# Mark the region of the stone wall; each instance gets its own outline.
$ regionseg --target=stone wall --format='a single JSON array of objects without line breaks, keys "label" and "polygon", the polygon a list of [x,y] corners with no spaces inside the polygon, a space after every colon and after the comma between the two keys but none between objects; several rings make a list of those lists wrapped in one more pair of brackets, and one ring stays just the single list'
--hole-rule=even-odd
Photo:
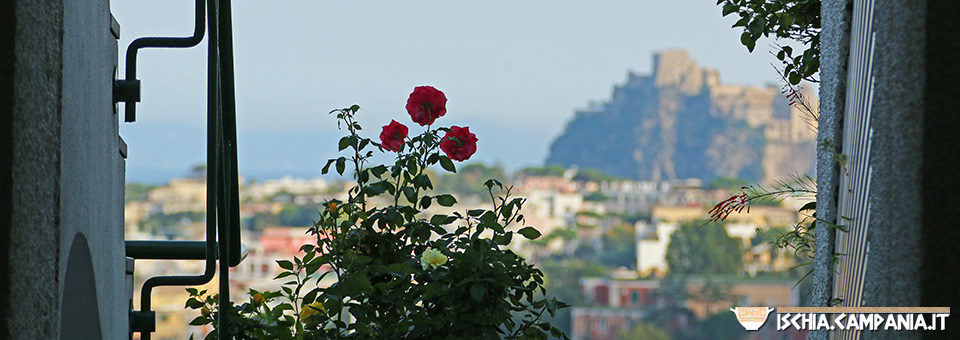
[{"label": "stone wall", "polygon": [[4,243],[0,253],[0,300],[0,339],[122,339],[128,337],[129,292],[126,286],[122,221],[123,182],[124,173],[118,133],[118,120],[112,99],[112,86],[117,63],[117,47],[107,0],[79,1],[14,0],[0,4],[5,28],[0,39],[5,53],[0,61],[3,72],[0,98],[9,99],[1,101],[4,133],[0,133],[0,158],[3,170],[0,191],[0,238]]}]

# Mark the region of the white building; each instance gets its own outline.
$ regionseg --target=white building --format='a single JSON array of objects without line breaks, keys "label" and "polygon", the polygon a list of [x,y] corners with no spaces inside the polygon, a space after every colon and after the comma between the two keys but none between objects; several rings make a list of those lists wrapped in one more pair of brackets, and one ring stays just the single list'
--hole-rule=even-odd
[{"label": "white building", "polygon": [[266,200],[279,193],[288,193],[296,196],[311,195],[321,193],[325,191],[330,187],[327,181],[321,178],[303,179],[305,178],[295,178],[288,176],[278,179],[271,179],[265,180],[261,183],[252,184],[246,187],[243,193],[245,198],[249,198],[258,201]]}]

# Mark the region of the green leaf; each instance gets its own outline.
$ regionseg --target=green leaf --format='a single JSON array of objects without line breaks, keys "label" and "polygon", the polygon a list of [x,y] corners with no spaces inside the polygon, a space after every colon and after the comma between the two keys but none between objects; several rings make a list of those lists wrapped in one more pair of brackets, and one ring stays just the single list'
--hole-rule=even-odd
[{"label": "green leaf", "polygon": [[496,215],[491,211],[487,211],[482,215],[479,217],[480,221],[486,223],[492,223],[496,222]]},{"label": "green leaf", "polygon": [[739,10],[739,6],[736,5],[731,3],[728,3],[723,6],[722,12],[722,16],[725,16],[735,12]]},{"label": "green leaf", "polygon": [[364,189],[370,197],[376,196],[381,194],[387,190],[389,185],[386,181],[383,181],[372,184]]},{"label": "green leaf", "polygon": [[445,207],[450,207],[457,203],[457,201],[452,195],[448,194],[445,194],[441,195],[435,196],[436,199],[438,204]]},{"label": "green leaf", "polygon": [[196,326],[204,325],[209,323],[212,320],[208,318],[203,316],[198,316],[189,323],[189,325]]},{"label": "green leaf", "polygon": [[491,189],[495,186],[500,187],[498,188],[503,189],[503,187],[502,183],[495,179],[488,179],[484,184],[485,187],[489,189]]},{"label": "green leaf", "polygon": [[805,204],[798,210],[798,212],[802,212],[806,210],[816,210],[816,201],[812,201]]},{"label": "green leaf", "polygon": [[[762,17],[758,17],[760,18],[756,18],[749,26],[749,29],[753,32],[761,32],[765,34],[766,34],[767,30],[765,29],[766,27],[766,20]],[[755,34],[758,35],[760,34]]]},{"label": "green leaf", "polygon": [[740,39],[742,44],[746,46],[752,43],[753,41],[750,32],[746,32],[746,31],[741,34],[741,38]]},{"label": "green leaf", "polygon": [[511,243],[513,234],[512,232],[508,232],[502,235],[498,235],[494,236],[494,241],[502,245],[508,245]]},{"label": "green leaf", "polygon": [[546,304],[547,309],[550,314],[550,315],[554,315],[556,311],[559,306],[558,301],[554,298],[555,299],[548,300]]},{"label": "green leaf", "polygon": [[326,164],[322,169],[322,174],[327,174],[329,170],[330,165],[334,163],[337,160],[335,159],[329,159]]},{"label": "green leaf", "polygon": [[788,15],[784,15],[782,19],[782,25],[788,27],[792,26],[793,25],[795,21],[795,17]]},{"label": "green leaf", "polygon": [[445,156],[441,156],[440,159],[440,163],[443,169],[453,173],[456,173],[456,168],[454,164],[449,158]]},{"label": "green leaf", "polygon": [[432,198],[429,196],[425,196],[421,198],[419,203],[420,207],[420,209],[428,209],[432,202]]},{"label": "green leaf", "polygon": [[540,232],[534,228],[528,226],[518,230],[518,233],[527,238],[528,239],[535,239],[541,236]]},{"label": "green leaf", "polygon": [[361,170],[359,173],[359,182],[361,183],[365,183],[369,182],[369,171],[367,170]]},{"label": "green leaf", "polygon": [[476,301],[479,302],[483,301],[483,299],[486,293],[486,288],[481,284],[475,284],[471,286],[470,291],[471,298]]},{"label": "green leaf", "polygon": [[190,295],[194,296],[198,295],[198,290],[195,288],[186,288],[186,290]]},{"label": "green leaf", "polygon": [[360,108],[360,106],[356,104],[354,104],[348,109],[354,113],[356,113]]},{"label": "green leaf", "polygon": [[402,191],[406,199],[411,203],[416,203],[416,193],[415,189],[411,187],[406,186],[402,188]]},{"label": "green leaf", "polygon": [[338,147],[338,151],[341,151],[347,148],[350,144],[350,136],[344,136],[339,140]]},{"label": "green leaf", "polygon": [[430,180],[428,175],[424,174],[420,174],[415,177],[412,182],[417,186],[421,188],[426,188],[433,189],[433,186],[431,181]]},{"label": "green leaf", "polygon": [[338,173],[338,174],[343,175],[344,169],[345,171],[345,166],[346,158],[344,157],[339,157],[336,161],[336,169]]},{"label": "green leaf", "polygon": [[281,268],[288,270],[293,270],[293,264],[291,261],[287,260],[278,260],[276,261]]},{"label": "green leaf", "polygon": [[513,202],[505,204],[501,207],[501,215],[506,219],[510,218],[512,215],[514,204]]},{"label": "green leaf", "polygon": [[305,296],[304,294],[302,302],[306,304],[312,303],[316,301],[316,297],[319,292],[320,291],[315,289],[308,292]]},{"label": "green leaf", "polygon": [[735,23],[732,27],[732,28],[740,26],[746,27],[749,22],[749,17],[743,17]]},{"label": "green leaf", "polygon": [[452,223],[457,220],[457,216],[451,216],[439,214],[433,216],[430,221],[430,224],[439,226],[442,225],[446,225]]},{"label": "green leaf", "polygon": [[402,262],[400,263],[396,263],[392,264],[388,267],[391,272],[396,272],[394,273],[402,274],[410,270],[411,268],[409,264],[407,263]]},{"label": "green leaf", "polygon": [[198,309],[203,307],[204,306],[203,302],[193,298],[191,298],[186,301],[184,309],[185,308]]},{"label": "green leaf", "polygon": [[789,82],[793,85],[797,85],[800,83],[801,79],[801,77],[799,73],[795,72],[790,72],[788,78],[789,78]]},{"label": "green leaf", "polygon": [[381,178],[382,174],[387,171],[387,167],[383,165],[379,165],[370,169],[370,170],[377,178]]}]

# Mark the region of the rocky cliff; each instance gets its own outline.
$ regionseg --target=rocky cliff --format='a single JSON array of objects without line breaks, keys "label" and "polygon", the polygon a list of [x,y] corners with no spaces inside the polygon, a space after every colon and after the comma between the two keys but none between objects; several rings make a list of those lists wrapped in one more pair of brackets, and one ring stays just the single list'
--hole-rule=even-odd
[{"label": "rocky cliff", "polygon": [[629,75],[626,83],[614,89],[612,99],[601,105],[578,111],[561,136],[553,143],[546,163],[599,169],[613,175],[642,180],[662,180],[698,178],[708,181],[717,177],[738,177],[753,181],[768,182],[796,173],[812,173],[814,166],[815,134],[802,111],[789,105],[777,88],[720,85],[717,71],[699,68],[684,50],[658,52],[654,57],[654,73],[648,76]]}]

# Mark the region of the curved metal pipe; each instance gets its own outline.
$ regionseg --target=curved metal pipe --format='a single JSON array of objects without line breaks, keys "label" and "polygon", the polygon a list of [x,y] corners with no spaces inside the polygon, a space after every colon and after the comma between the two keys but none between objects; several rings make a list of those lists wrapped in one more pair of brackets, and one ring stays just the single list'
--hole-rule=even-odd
[{"label": "curved metal pipe", "polygon": [[[126,67],[125,80],[130,81],[136,80],[136,75],[137,55],[140,48],[184,48],[196,46],[202,41],[204,34],[204,0],[196,0],[196,9],[194,35],[187,37],[144,37],[136,39],[129,45],[126,54]],[[134,122],[136,114],[136,103],[128,101],[125,105],[125,122]]]},{"label": "curved metal pipe", "polygon": [[[218,218],[217,209],[217,175],[216,134],[210,134],[209,130],[217,130],[218,111],[214,105],[208,104],[207,195],[205,268],[202,275],[163,276],[150,278],[143,285],[141,289],[141,311],[151,311],[151,292],[154,287],[163,286],[186,285],[201,285],[210,282],[216,273],[217,235]],[[195,32],[193,36],[184,38],[141,38],[134,40],[128,48],[127,55],[126,75],[128,80],[136,79],[136,60],[137,52],[140,48],[159,47],[188,47],[197,46],[204,36],[205,0],[196,0]],[[208,22],[211,28],[208,55],[208,59],[216,59],[215,13],[210,13],[211,17]],[[208,102],[212,93],[216,93],[217,82],[215,65],[211,64],[208,67]],[[128,102],[125,107],[126,121],[133,121],[135,117],[135,104]],[[145,331],[141,333],[141,340],[151,340],[151,332]]]}]

